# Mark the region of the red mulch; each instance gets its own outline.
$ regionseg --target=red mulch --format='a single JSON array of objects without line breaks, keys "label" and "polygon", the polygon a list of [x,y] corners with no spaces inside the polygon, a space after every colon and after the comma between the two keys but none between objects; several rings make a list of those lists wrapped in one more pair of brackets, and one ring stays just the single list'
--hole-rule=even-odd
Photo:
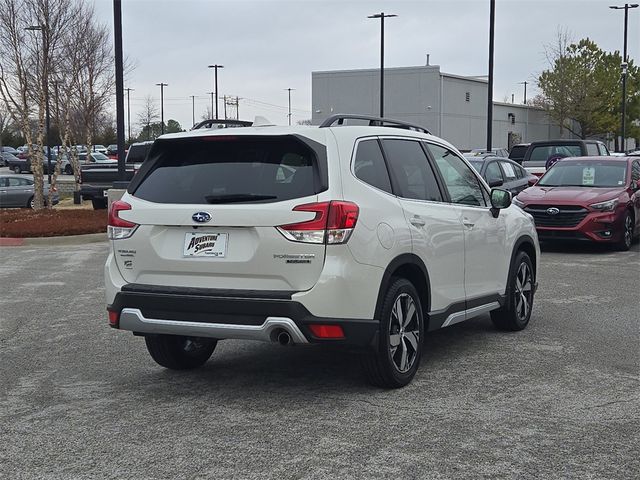
[{"label": "red mulch", "polygon": [[66,210],[45,210],[35,211],[27,209],[1,209],[0,214],[0,237],[15,237],[20,238],[76,235],[107,232],[107,210],[70,209]]}]

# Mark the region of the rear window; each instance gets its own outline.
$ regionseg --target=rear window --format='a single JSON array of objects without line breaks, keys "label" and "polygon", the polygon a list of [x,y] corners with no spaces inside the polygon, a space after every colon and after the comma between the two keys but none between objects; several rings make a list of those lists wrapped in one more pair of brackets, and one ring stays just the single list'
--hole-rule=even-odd
[{"label": "rear window", "polygon": [[524,157],[528,146],[513,146],[510,153],[509,158],[513,160],[522,160]]},{"label": "rear window", "polygon": [[210,137],[157,142],[150,156],[146,171],[141,171],[142,178],[133,192],[139,198],[153,202],[181,204],[221,204],[225,203],[274,202],[313,195],[322,191],[316,155],[311,148],[295,138],[290,136],[268,137],[247,137],[241,136],[230,139],[222,137]]},{"label": "rear window", "polygon": [[581,146],[577,145],[552,145],[550,146],[542,146],[534,147],[529,160],[532,161],[540,161],[545,162],[552,156],[568,157],[575,156],[582,156]]}]

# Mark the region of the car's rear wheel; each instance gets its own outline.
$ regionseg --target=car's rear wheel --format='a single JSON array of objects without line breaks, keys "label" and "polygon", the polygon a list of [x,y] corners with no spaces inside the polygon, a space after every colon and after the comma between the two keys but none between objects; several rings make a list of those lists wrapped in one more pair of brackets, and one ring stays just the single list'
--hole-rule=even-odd
[{"label": "car's rear wheel", "polygon": [[97,210],[106,209],[108,205],[107,199],[103,198],[94,198],[90,201],[92,201],[92,205],[94,210]]},{"label": "car's rear wheel", "polygon": [[177,336],[170,335],[150,335],[145,337],[146,346],[151,357],[160,365],[168,369],[181,370],[197,368],[203,365],[211,356],[217,344],[217,340],[208,338]]},{"label": "car's rear wheel", "polygon": [[374,385],[386,388],[400,388],[411,382],[419,366],[423,345],[422,341],[424,325],[422,309],[419,296],[414,286],[407,279],[397,278],[392,283],[384,298],[379,316],[380,324],[377,344],[372,351],[362,352],[362,366],[368,381]]},{"label": "car's rear wheel", "polygon": [[633,240],[634,226],[633,218],[630,212],[626,211],[623,219],[621,237],[620,241],[616,244],[616,248],[621,251],[628,251],[630,248]]},{"label": "car's rear wheel", "polygon": [[29,208],[34,209],[35,207],[34,196],[30,197],[27,203],[27,208]]},{"label": "car's rear wheel", "polygon": [[13,167],[13,169],[14,173],[19,174],[23,173],[22,172],[21,167],[17,165]]},{"label": "car's rear wheel", "polygon": [[507,288],[507,297],[505,305],[499,309],[491,312],[491,319],[496,327],[503,330],[516,331],[523,330],[529,324],[532,309],[535,287],[535,279],[534,272],[531,260],[527,253],[523,251],[519,251],[516,256],[514,262],[511,267]]}]

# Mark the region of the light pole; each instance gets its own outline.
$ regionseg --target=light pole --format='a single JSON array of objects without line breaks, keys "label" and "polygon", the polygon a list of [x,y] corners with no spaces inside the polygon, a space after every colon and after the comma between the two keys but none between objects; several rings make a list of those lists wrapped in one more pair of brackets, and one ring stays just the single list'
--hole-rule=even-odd
[{"label": "light pole", "polygon": [[380,60],[380,118],[384,117],[384,19],[391,17],[398,17],[394,14],[385,14],[382,11],[381,13],[368,16],[367,18],[371,18],[375,19],[379,18],[381,21],[381,37]]},{"label": "light pole", "polygon": [[208,68],[213,68],[214,70],[214,79],[215,101],[215,109],[216,119],[218,119],[218,69],[222,69],[225,66],[217,64],[213,64],[215,65],[209,65]]},{"label": "light pole", "polygon": [[490,0],[490,20],[489,43],[489,61],[488,84],[487,109],[487,151],[491,151],[492,147],[493,98],[494,62],[494,47],[495,13],[495,0]]},{"label": "light pole", "polygon": [[190,96],[190,97],[192,100],[192,126],[195,125],[195,95]]},{"label": "light pole", "polygon": [[215,92],[206,92],[207,94],[211,96],[211,115],[210,113],[211,118],[209,119],[212,119],[214,114],[214,96]]},{"label": "light pole", "polygon": [[[125,164],[125,145],[124,114],[124,77],[123,54],[121,0],[113,0],[114,20],[114,46],[115,68],[116,96],[116,121],[117,137],[118,159],[118,181],[113,184],[114,188],[126,188],[127,183],[126,179]],[[78,204],[80,199],[78,197]]]},{"label": "light pole", "polygon": [[50,185],[52,181],[52,177],[51,173],[52,167],[51,162],[50,139],[50,117],[48,92],[47,65],[48,60],[47,57],[47,36],[46,27],[41,25],[27,26],[24,30],[31,31],[41,31],[43,39],[43,64],[42,73],[43,77],[42,82],[45,106],[45,110],[46,122],[45,126],[46,132],[47,162],[48,184]]},{"label": "light pole", "polygon": [[618,10],[623,9],[625,10],[624,23],[624,42],[623,55],[621,67],[622,71],[622,81],[621,122],[621,133],[620,152],[626,152],[626,81],[628,65],[627,46],[628,18],[628,9],[638,8],[639,4],[626,4],[623,6],[611,6],[608,8]]},{"label": "light pole", "polygon": [[164,121],[163,102],[163,90],[165,86],[169,85],[165,83],[158,83],[157,86],[160,86],[161,92],[161,134],[164,134]]},{"label": "light pole", "polygon": [[130,92],[135,90],[131,88],[125,88],[127,89],[123,89],[127,92],[127,114],[128,134],[128,141],[132,140],[131,139],[131,132],[130,111]]},{"label": "light pole", "polygon": [[288,91],[288,124],[290,127],[291,123],[292,116],[291,109],[291,91],[292,91],[296,90],[292,88],[287,88],[286,91]]},{"label": "light pole", "polygon": [[525,81],[521,82],[518,83],[524,85],[524,99],[523,104],[526,105],[527,103],[527,86],[529,82]]}]

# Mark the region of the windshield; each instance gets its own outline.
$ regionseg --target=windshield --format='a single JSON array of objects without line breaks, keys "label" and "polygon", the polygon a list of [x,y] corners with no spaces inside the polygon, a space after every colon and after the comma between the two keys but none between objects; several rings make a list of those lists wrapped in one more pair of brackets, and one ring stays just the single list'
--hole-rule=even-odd
[{"label": "windshield", "polygon": [[554,165],[540,180],[537,184],[539,186],[566,186],[589,187],[623,187],[626,183],[626,174],[627,166],[625,162],[600,161],[581,161],[561,160]]},{"label": "windshield", "polygon": [[470,160],[468,157],[467,159],[473,168],[478,172],[480,172],[482,168],[483,162],[483,161],[474,160]]}]

